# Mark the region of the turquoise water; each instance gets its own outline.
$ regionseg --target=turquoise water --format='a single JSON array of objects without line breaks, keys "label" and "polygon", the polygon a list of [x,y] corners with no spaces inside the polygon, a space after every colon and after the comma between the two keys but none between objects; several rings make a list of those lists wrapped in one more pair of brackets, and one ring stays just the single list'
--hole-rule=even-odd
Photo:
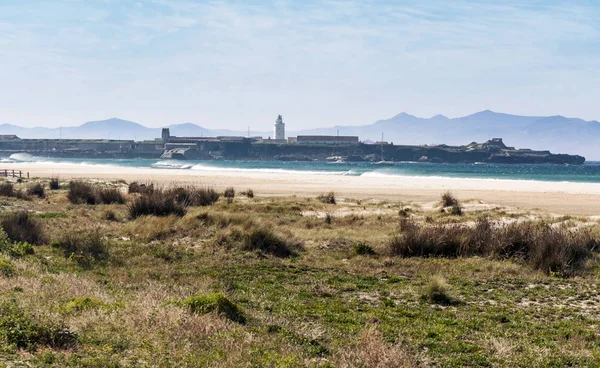
[{"label": "turquoise water", "polygon": [[377,164],[361,162],[357,163],[297,162],[267,161],[188,161],[145,159],[68,159],[35,157],[27,154],[15,154],[8,157],[0,158],[0,162],[5,169],[13,165],[18,169],[18,163],[27,162],[90,165],[151,168],[158,170],[171,170],[175,169],[212,172],[244,172],[287,173],[309,173],[321,175],[335,175],[384,177],[388,176],[407,177],[436,177],[494,179],[529,180],[543,181],[600,183],[600,162],[588,162],[583,165],[541,165],[519,164],[443,164],[408,162]]}]

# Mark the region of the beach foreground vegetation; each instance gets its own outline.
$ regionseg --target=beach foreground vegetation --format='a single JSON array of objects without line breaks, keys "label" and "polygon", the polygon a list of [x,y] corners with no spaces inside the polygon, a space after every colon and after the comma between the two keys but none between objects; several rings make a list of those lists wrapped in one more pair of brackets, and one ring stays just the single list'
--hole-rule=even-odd
[{"label": "beach foreground vegetation", "polygon": [[[169,187],[111,182],[76,181],[25,200],[13,195],[38,183],[33,180],[0,188],[2,230],[0,234],[0,365],[75,367],[179,366],[200,367],[256,367],[597,366],[600,362],[597,326],[600,322],[598,246],[600,226],[594,218],[535,213],[491,206],[484,208],[477,203],[460,199],[461,215],[439,209],[449,203],[407,203],[334,197],[334,202],[320,198],[270,197],[256,193],[234,196],[224,187]],[[28,227],[37,229],[35,237],[26,238]],[[50,182],[38,180],[45,189]]]}]

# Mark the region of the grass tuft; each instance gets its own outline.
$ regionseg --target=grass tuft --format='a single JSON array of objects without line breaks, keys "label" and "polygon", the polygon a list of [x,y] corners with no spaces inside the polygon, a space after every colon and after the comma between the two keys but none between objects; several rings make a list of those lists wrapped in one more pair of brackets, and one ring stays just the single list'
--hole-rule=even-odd
[{"label": "grass tuft", "polygon": [[178,217],[182,217],[186,214],[187,199],[183,197],[183,194],[178,194],[173,191],[165,191],[161,189],[154,189],[156,190],[146,192],[134,199],[132,203],[128,207],[130,217],[133,219],[143,216],[152,216],[165,217],[170,215],[174,215]]},{"label": "grass tuft", "polygon": [[94,263],[107,260],[109,257],[109,252],[106,242],[102,237],[98,230],[89,234],[77,232],[73,232],[65,234],[58,240],[51,245],[56,248],[61,249],[66,257],[71,259],[81,266],[87,268],[91,267]]},{"label": "grass tuft", "polygon": [[103,188],[98,190],[99,202],[106,204],[123,204],[126,202],[124,197],[120,190],[116,188]]},{"label": "grass tuft", "polygon": [[60,182],[58,177],[53,177],[50,179],[49,186],[51,190],[59,190],[60,188]]},{"label": "grass tuft", "polygon": [[357,255],[375,255],[376,253],[371,246],[363,242],[359,242],[355,244],[354,245],[354,253]]},{"label": "grass tuft", "polygon": [[242,310],[234,303],[221,293],[216,293],[214,294],[190,297],[182,302],[181,304],[189,309],[191,313],[204,314],[215,312],[224,317],[230,320],[241,324],[245,324],[247,320]]},{"label": "grass tuft", "polygon": [[449,191],[442,194],[441,199],[441,203],[442,207],[449,207],[460,204],[459,203],[459,202]]},{"label": "grass tuft", "polygon": [[317,199],[323,203],[328,204],[336,204],[336,200],[335,193],[332,191],[328,193],[324,193],[318,196]]},{"label": "grass tuft", "polygon": [[28,213],[29,212],[21,212],[11,213],[0,219],[0,224],[6,233],[9,239],[15,242],[25,242],[36,245],[40,245],[46,242],[46,239],[43,227],[40,221],[35,218]]},{"label": "grass tuft", "polygon": [[62,349],[70,347],[77,343],[77,334],[71,331],[64,326],[51,323],[39,320],[25,313],[14,299],[4,303],[0,308],[0,339],[13,346],[20,349],[35,350],[40,346],[45,346],[56,349]]},{"label": "grass tuft", "polygon": [[437,275],[430,278],[426,286],[424,291],[423,296],[427,301],[434,304],[447,305],[452,305],[457,303],[457,301],[451,294],[450,287],[446,280],[442,277]]},{"label": "grass tuft", "polygon": [[294,250],[296,248],[300,248],[298,244],[289,239],[284,239],[269,229],[265,228],[258,228],[245,235],[244,240],[243,249],[252,251],[257,250],[264,253],[273,255],[277,257],[289,257],[296,254]]},{"label": "grass tuft", "polygon": [[26,193],[30,196],[36,196],[39,198],[45,198],[46,194],[45,193],[45,189],[43,184],[38,182],[32,185],[28,188]]},{"label": "grass tuft", "polygon": [[93,185],[80,181],[70,181],[68,190],[67,197],[72,204],[88,204],[92,205],[96,204],[100,202],[98,191]]}]

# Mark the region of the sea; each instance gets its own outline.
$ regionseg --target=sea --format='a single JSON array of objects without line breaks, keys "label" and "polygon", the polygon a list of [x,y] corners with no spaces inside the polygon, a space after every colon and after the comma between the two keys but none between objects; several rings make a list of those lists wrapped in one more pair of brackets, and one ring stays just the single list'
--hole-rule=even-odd
[{"label": "sea", "polygon": [[379,177],[414,177],[504,180],[514,180],[591,183],[600,183],[600,162],[587,162],[582,165],[518,164],[497,164],[485,163],[463,164],[449,164],[414,162],[382,162],[378,163],[362,162],[310,162],[231,160],[208,161],[140,159],[94,159],[54,158],[33,156],[25,153],[19,153],[6,157],[0,157],[0,164],[2,169],[18,168],[19,163],[57,164],[114,167],[151,168],[157,170],[183,170],[213,172],[253,172],[257,173],[302,174]]}]

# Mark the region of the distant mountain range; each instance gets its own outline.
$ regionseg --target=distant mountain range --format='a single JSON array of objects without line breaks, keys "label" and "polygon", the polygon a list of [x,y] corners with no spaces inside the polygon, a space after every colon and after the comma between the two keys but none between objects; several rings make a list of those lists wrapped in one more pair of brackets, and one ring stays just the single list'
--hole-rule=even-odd
[{"label": "distant mountain range", "polygon": [[[590,160],[600,160],[600,123],[596,121],[588,121],[560,116],[520,116],[493,112],[488,110],[458,118],[448,118],[442,115],[437,115],[431,118],[421,118],[405,113],[399,114],[389,119],[377,121],[371,125],[351,126],[342,126],[305,130],[292,130],[288,123],[288,137],[300,134],[312,134],[335,135],[357,135],[362,140],[379,141],[383,132],[384,140],[399,144],[441,144],[458,145],[467,144],[473,141],[482,142],[495,137],[501,137],[507,145],[523,148],[549,150],[555,153],[579,154]],[[92,139],[97,138],[151,140],[160,137],[162,128],[149,128],[134,122],[114,118],[108,120],[88,122],[80,126],[57,128],[26,128],[8,124],[0,124],[0,135],[15,134],[22,138],[75,138]],[[229,135],[246,136],[248,132],[240,131],[207,129],[192,123],[185,123],[167,126],[174,136],[212,136]],[[251,131],[250,136],[272,136],[272,132]]]}]

